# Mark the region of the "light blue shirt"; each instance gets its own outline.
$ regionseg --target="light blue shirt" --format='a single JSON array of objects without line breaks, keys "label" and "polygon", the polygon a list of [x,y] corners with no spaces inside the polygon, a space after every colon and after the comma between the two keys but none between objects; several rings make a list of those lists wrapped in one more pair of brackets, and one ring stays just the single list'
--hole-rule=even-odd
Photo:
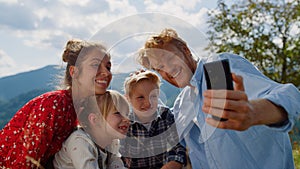
[{"label": "light blue shirt", "polygon": [[[292,84],[279,84],[271,80],[258,71],[249,61],[239,56],[227,53],[223,53],[206,59],[200,59],[195,73],[190,82],[195,87],[185,87],[178,96],[174,104],[173,110],[178,131],[179,136],[184,139],[183,142],[187,145],[191,162],[194,169],[293,169],[294,165],[291,146],[288,132],[292,129],[295,119],[299,116],[300,110],[300,94],[298,89]],[[289,120],[286,125],[279,127],[271,127],[264,125],[254,126],[245,131],[239,131],[219,129],[211,126],[205,123],[206,114],[202,112],[203,97],[202,93],[207,89],[204,75],[203,66],[204,63],[222,59],[229,59],[232,72],[242,76],[244,81],[245,89],[249,100],[260,98],[264,98],[270,100],[275,104],[283,107],[288,113]]]}]

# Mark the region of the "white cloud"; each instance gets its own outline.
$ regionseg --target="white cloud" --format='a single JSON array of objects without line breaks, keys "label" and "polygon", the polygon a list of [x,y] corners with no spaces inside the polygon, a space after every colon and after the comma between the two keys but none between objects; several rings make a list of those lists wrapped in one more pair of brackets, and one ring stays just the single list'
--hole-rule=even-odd
[{"label": "white cloud", "polygon": [[16,65],[13,59],[6,54],[3,50],[0,50],[0,68],[11,68],[16,66]]},{"label": "white cloud", "polygon": [[[71,37],[82,38],[86,39],[94,35],[98,31],[119,19],[123,19],[126,16],[134,15],[139,13],[138,8],[135,4],[131,4],[128,0],[118,0],[94,1],[86,0],[82,1],[70,0],[62,0],[57,2],[49,1],[39,2],[31,1],[27,2],[24,13],[31,17],[32,28],[29,25],[26,31],[22,31],[21,25],[15,25],[18,26],[15,33],[20,37],[25,38],[26,45],[37,45],[41,47],[49,47],[52,42],[43,43],[39,45],[37,44],[41,42],[49,41],[53,35],[56,36],[61,36],[65,39]],[[143,5],[145,5],[146,12],[162,12],[166,14],[166,12],[196,26],[201,27],[205,21],[205,15],[207,10],[199,7],[200,0],[192,0],[188,3],[184,3],[182,0],[170,1],[165,1],[161,4],[155,3],[151,1],[145,1]],[[153,23],[147,23],[150,21],[141,19],[141,22],[131,21],[126,21],[129,23],[126,26],[122,25],[122,32],[118,33],[134,32],[133,31],[139,32],[142,30],[131,30],[133,29],[142,28],[148,25],[153,25]],[[108,6],[102,10],[98,10],[101,5]],[[157,23],[161,25],[165,23]]]},{"label": "white cloud", "polygon": [[136,13],[137,11],[136,7],[129,4],[128,0],[107,0],[105,1],[109,4],[109,8],[111,12],[117,12],[123,15],[124,17],[124,13],[126,17],[126,15]]},{"label": "white cloud", "polygon": [[19,3],[18,2],[18,0],[0,0],[0,3],[9,4],[10,5]]},{"label": "white cloud", "polygon": [[202,27],[206,21],[207,8],[203,8],[199,5],[201,1],[194,0],[190,2],[183,1],[179,0],[175,1],[175,3],[171,0],[166,0],[168,1],[163,1],[163,3],[162,4],[156,3],[152,1],[145,1],[146,9],[146,11],[153,11],[165,13],[176,16],[185,21],[193,25],[198,27]]},{"label": "white cloud", "polygon": [[130,72],[135,71],[139,68],[141,68],[141,67],[135,60],[135,58],[136,52],[132,52],[134,53],[129,53],[125,55],[123,54],[116,54],[116,52],[113,59],[112,57],[112,64],[113,64],[112,68],[112,72],[115,73],[126,73]]},{"label": "white cloud", "polygon": [[24,65],[19,65],[9,56],[2,50],[0,48],[0,78],[4,76],[12,75],[17,73],[20,72],[32,69],[34,69],[34,67],[32,67]]},{"label": "white cloud", "polygon": [[23,4],[0,4],[0,26],[4,28],[6,29],[4,30],[25,30],[34,29],[34,25],[35,17],[33,13],[32,15],[32,9],[31,9],[26,6],[21,5]]},{"label": "white cloud", "polygon": [[27,45],[31,47],[44,48],[51,48],[55,45],[52,44],[56,42],[53,40],[57,38],[55,37],[63,37],[65,35],[64,32],[62,32],[58,30],[50,31],[52,30],[44,30],[40,31],[36,31],[31,33],[31,37],[27,37],[32,39],[24,40],[25,45]]},{"label": "white cloud", "polygon": [[198,0],[189,0],[187,4],[187,1],[181,0],[176,0],[175,3],[177,5],[181,7],[186,10],[194,10],[199,2],[200,3],[202,2]]},{"label": "white cloud", "polygon": [[[129,38],[132,42],[128,43],[128,46],[124,45],[120,45],[116,47],[115,52],[128,56],[136,49],[141,46],[143,42],[147,37],[147,33],[154,32],[159,32],[165,25],[174,25],[179,29],[186,27],[187,24],[192,25],[201,30],[205,30],[206,15],[207,9],[201,6],[203,2],[202,0],[191,0],[187,2],[182,0],[151,1],[149,0],[142,1],[122,0],[84,0],[80,1],[74,0],[61,0],[57,1],[43,0],[44,1],[29,0],[20,2],[17,0],[0,0],[0,9],[5,15],[0,13],[0,26],[2,32],[9,34],[23,44],[22,48],[28,47],[32,52],[32,57],[38,54],[33,50],[46,51],[55,50],[55,52],[62,50],[67,40],[71,38],[75,38],[88,39],[96,35],[99,31],[105,34],[98,40],[117,41],[123,41]],[[131,17],[136,14],[139,14],[147,12],[172,16],[160,19],[139,17]],[[15,64],[20,65],[18,57],[23,57],[22,53],[18,54],[14,51]],[[10,53],[11,47],[4,49],[1,45],[2,52]],[[132,18],[128,20],[123,18],[128,16]],[[155,17],[162,17],[158,15]],[[34,59],[32,62],[36,62]],[[32,65],[38,65],[37,63]],[[135,35],[131,34],[138,33]],[[142,35],[137,34],[142,33]]]},{"label": "white cloud", "polygon": [[45,19],[46,18],[52,19],[53,17],[53,13],[51,13],[48,9],[44,7],[45,8],[41,8],[34,11],[33,13],[38,17],[39,21],[41,21]]},{"label": "white cloud", "polygon": [[75,0],[60,0],[58,1],[66,5],[67,6],[71,6],[75,5],[76,7],[76,5],[81,6],[86,6],[90,0],[79,0],[81,1]]}]

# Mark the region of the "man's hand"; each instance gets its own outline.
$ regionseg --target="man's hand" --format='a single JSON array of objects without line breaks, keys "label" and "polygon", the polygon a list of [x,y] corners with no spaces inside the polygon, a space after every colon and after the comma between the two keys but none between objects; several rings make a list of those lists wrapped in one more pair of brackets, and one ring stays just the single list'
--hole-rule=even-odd
[{"label": "man's hand", "polygon": [[218,128],[236,130],[241,131],[246,130],[250,127],[254,125],[265,124],[270,124],[279,122],[283,121],[287,119],[287,114],[282,108],[275,105],[269,101],[265,99],[261,99],[253,100],[249,101],[247,96],[244,90],[243,77],[233,74],[232,74],[233,81],[235,82],[234,90],[208,90],[204,92],[204,101],[202,109],[205,113],[224,118],[229,119],[226,121],[217,121],[211,118],[207,118],[206,121],[209,124]]}]

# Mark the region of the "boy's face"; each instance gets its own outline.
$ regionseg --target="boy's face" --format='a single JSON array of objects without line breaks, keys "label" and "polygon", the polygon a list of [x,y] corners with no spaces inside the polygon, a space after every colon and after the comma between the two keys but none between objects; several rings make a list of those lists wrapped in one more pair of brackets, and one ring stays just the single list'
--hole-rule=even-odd
[{"label": "boy's face", "polygon": [[151,119],[155,113],[157,109],[159,94],[159,90],[158,85],[146,79],[140,81],[134,86],[132,91],[130,91],[129,101],[131,104],[136,115],[140,120],[143,119]]},{"label": "boy's face", "polygon": [[192,77],[193,73],[191,70],[191,67],[192,63],[188,63],[191,61],[186,58],[187,57],[193,57],[191,56],[187,56],[175,46],[171,44],[165,46],[165,49],[150,49],[154,51],[153,52],[154,56],[150,56],[149,59],[150,63],[154,70],[158,72],[162,77],[165,80],[177,87],[182,88],[188,85],[189,85],[191,77]]}]

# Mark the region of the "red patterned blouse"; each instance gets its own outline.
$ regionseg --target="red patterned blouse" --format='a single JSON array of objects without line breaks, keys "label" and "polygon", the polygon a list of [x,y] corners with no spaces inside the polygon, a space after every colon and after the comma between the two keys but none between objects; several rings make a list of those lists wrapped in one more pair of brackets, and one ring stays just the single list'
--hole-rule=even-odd
[{"label": "red patterned blouse", "polygon": [[0,168],[38,168],[37,165],[46,165],[47,160],[57,152],[59,151],[64,141],[71,133],[77,124],[77,117],[73,106],[72,97],[69,91],[65,90],[57,90],[59,91],[48,92],[33,99],[27,103],[19,110],[16,113],[10,121],[0,132]]}]

